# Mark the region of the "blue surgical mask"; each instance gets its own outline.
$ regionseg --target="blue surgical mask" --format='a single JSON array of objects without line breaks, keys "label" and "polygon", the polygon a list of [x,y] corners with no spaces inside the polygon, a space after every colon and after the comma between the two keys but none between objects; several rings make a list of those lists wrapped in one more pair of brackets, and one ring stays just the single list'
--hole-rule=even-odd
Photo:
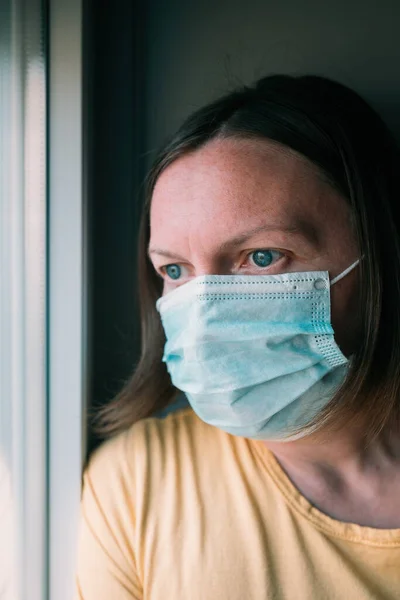
[{"label": "blue surgical mask", "polygon": [[307,427],[332,398],[345,379],[348,368],[348,361],[335,342],[331,322],[330,287],[356,267],[358,260],[331,282],[326,271],[255,276],[207,275],[196,278],[159,299],[157,304],[167,339],[163,358],[174,385],[185,393],[193,409],[202,420],[231,434],[262,440],[292,440],[307,434]]}]

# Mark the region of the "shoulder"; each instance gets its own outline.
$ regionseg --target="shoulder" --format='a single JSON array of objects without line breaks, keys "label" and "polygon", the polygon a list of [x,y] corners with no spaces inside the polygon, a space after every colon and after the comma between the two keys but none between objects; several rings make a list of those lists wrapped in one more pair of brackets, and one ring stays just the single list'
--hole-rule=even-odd
[{"label": "shoulder", "polygon": [[191,497],[190,490],[204,487],[204,481],[208,481],[216,463],[215,457],[221,454],[218,447],[226,434],[202,422],[191,409],[186,409],[162,418],[149,418],[139,421],[125,431],[102,444],[93,454],[84,472],[82,502],[82,512],[90,527],[98,537],[104,539],[104,546],[110,549],[118,539],[118,547],[126,547],[126,556],[139,553],[139,545],[134,550],[132,540],[142,543],[150,521],[155,526],[161,520],[167,519],[167,505],[170,513],[175,514]]},{"label": "shoulder", "polygon": [[149,477],[153,472],[156,479],[164,472],[177,467],[178,462],[182,465],[188,460],[193,460],[207,448],[220,445],[228,435],[202,422],[192,410],[188,408],[168,415],[163,418],[152,417],[144,419],[134,424],[128,429],[103,443],[92,455],[85,472],[85,476],[95,480],[97,484],[115,492],[121,484],[125,487],[136,486],[145,479],[149,484]]},{"label": "shoulder", "polygon": [[102,443],[100,447],[96,449],[89,461],[89,466],[94,467],[100,463],[104,465],[117,463],[123,465],[126,459],[139,458],[150,449],[154,451],[159,447],[182,441],[185,435],[206,435],[206,431],[210,428],[198,418],[190,408],[186,408],[173,413],[169,413],[166,417],[150,417],[140,420],[124,431]]},{"label": "shoulder", "polygon": [[84,476],[84,487],[93,489],[94,494],[103,505],[106,512],[111,511],[117,514],[128,513],[135,507],[136,518],[140,519],[143,512],[157,510],[158,503],[179,504],[191,497],[191,489],[203,490],[211,485],[218,485],[221,472],[232,473],[238,469],[244,473],[251,469],[252,457],[245,439],[235,437],[205,423],[190,408],[169,414],[163,418],[153,417],[141,420],[122,433],[104,443],[95,451],[90,460]]},{"label": "shoulder", "polygon": [[92,455],[84,472],[82,498],[82,539],[95,537],[109,553],[116,556],[128,566],[135,551],[133,545],[136,538],[135,532],[145,518],[149,510],[156,515],[156,503],[168,487],[170,496],[176,488],[172,482],[176,481],[179,459],[188,460],[188,448],[192,440],[202,436],[201,431],[209,428],[199,420],[191,410],[184,410],[161,418],[147,418],[136,423],[128,429],[103,443]]},{"label": "shoulder", "polygon": [[[197,527],[193,532],[192,523],[200,523],[204,517],[212,527],[216,516],[222,519],[225,514],[230,490],[237,480],[228,473],[235,473],[239,453],[236,445],[244,443],[201,421],[190,408],[163,417],[140,420],[127,430],[104,443],[93,453],[85,471],[81,508],[81,522],[79,552],[79,583],[93,591],[91,598],[116,597],[117,583],[132,591],[132,598],[142,598],[141,587],[146,578],[149,557],[157,556],[157,567],[169,557],[164,548],[173,541],[179,556],[184,556],[185,549],[182,545],[182,526],[189,536],[201,532]],[[195,548],[201,548],[203,537],[194,538]],[[105,574],[109,587],[104,587],[99,573]],[[168,577],[173,567],[168,563]],[[221,477],[221,472],[225,472],[226,478]]]}]

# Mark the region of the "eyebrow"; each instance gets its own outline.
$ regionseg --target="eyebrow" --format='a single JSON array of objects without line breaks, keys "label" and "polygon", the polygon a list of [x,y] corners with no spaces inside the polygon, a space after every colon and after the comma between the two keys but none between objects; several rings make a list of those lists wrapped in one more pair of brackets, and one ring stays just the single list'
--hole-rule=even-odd
[{"label": "eyebrow", "polygon": [[[228,247],[232,247],[240,245],[255,235],[262,232],[278,232],[296,236],[301,236],[305,238],[314,245],[318,242],[318,236],[314,227],[308,223],[301,221],[297,225],[284,227],[276,225],[267,226],[263,225],[259,226],[230,238],[222,243],[220,246],[220,250],[224,250]],[[177,254],[176,254],[160,248],[152,247],[147,251],[150,258],[152,254],[155,254],[169,258],[181,260],[186,260]]]}]

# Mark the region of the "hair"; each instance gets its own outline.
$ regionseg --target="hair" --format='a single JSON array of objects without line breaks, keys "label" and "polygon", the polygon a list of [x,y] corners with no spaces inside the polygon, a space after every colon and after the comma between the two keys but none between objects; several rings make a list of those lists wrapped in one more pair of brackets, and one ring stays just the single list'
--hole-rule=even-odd
[{"label": "hair", "polygon": [[156,274],[148,256],[150,204],[154,187],[160,174],[175,160],[204,146],[214,138],[257,138],[276,142],[292,149],[316,165],[332,184],[348,201],[352,210],[358,246],[363,256],[360,266],[360,312],[362,327],[359,345],[353,356],[345,383],[313,423],[317,427],[333,428],[362,416],[367,424],[365,435],[370,439],[400,416],[400,393],[400,155],[395,140],[378,114],[355,92],[343,85],[323,77],[273,75],[262,78],[252,86],[243,86],[198,110],[188,117],[158,155],[149,174],[139,236],[139,262],[138,266],[142,340],[141,356],[133,375],[113,401],[101,410],[97,417],[97,430],[107,436],[121,431],[140,419],[150,416],[173,402],[179,392],[173,385],[162,359],[165,336],[155,303],[162,293],[162,281]]}]

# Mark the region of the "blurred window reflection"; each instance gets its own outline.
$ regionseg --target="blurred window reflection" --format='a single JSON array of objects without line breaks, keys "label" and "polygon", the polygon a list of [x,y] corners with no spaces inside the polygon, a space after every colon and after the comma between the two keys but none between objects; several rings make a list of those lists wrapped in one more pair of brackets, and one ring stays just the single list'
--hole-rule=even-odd
[{"label": "blurred window reflection", "polygon": [[1,600],[43,600],[46,595],[47,509],[47,464],[46,320],[46,96],[43,3],[39,0],[0,0],[0,596]]}]

